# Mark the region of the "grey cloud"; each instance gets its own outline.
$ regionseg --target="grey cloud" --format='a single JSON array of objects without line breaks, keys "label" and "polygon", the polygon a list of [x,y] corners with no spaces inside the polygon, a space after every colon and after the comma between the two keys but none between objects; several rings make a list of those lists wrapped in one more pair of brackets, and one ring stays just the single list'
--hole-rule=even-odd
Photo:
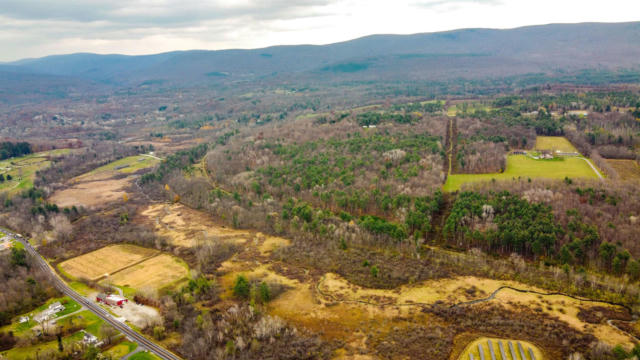
[{"label": "grey cloud", "polygon": [[420,1],[415,1],[412,5],[419,7],[426,8],[433,8],[445,6],[449,5],[452,6],[460,6],[466,4],[470,4],[474,3],[477,4],[496,5],[500,5],[504,2],[501,0],[424,0]]},{"label": "grey cloud", "polygon": [[135,26],[143,26],[181,24],[193,24],[201,21],[223,19],[234,17],[247,17],[259,19],[274,19],[287,18],[292,16],[301,17],[322,15],[316,8],[328,5],[331,0],[298,0],[290,1],[282,0],[260,1],[254,0],[241,5],[225,4],[218,1],[174,0],[152,2],[140,0],[113,0],[109,1],[69,0],[54,2],[47,0],[4,0],[0,14],[11,18],[27,20],[55,20],[84,22],[107,21],[116,24]]},{"label": "grey cloud", "polygon": [[[3,49],[0,59],[14,59],[29,56],[39,56],[53,52],[68,51],[90,51],[110,42],[120,42],[129,44],[123,51],[132,51],[131,42],[158,36],[195,41],[204,44],[235,42],[239,33],[251,36],[273,29],[274,24],[291,19],[295,19],[328,16],[327,6],[338,0],[250,0],[246,1],[222,0],[111,0],[107,1],[87,0],[0,0],[0,45]],[[85,48],[79,44],[87,44]]]}]

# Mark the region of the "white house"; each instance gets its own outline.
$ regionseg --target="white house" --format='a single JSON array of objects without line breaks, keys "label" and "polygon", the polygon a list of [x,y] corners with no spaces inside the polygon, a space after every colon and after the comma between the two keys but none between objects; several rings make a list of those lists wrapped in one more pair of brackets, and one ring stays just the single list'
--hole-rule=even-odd
[{"label": "white house", "polygon": [[99,341],[97,337],[83,330],[82,330],[84,334],[83,340],[81,341],[85,344],[90,345],[100,346]]}]

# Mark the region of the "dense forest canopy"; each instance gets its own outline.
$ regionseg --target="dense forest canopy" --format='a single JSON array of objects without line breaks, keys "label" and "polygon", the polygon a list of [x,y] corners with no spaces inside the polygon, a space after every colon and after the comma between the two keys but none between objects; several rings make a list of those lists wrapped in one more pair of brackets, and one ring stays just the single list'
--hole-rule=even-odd
[{"label": "dense forest canopy", "polygon": [[13,157],[17,157],[32,153],[31,145],[27,142],[19,142],[15,143],[9,142],[0,142],[0,160],[4,160]]}]

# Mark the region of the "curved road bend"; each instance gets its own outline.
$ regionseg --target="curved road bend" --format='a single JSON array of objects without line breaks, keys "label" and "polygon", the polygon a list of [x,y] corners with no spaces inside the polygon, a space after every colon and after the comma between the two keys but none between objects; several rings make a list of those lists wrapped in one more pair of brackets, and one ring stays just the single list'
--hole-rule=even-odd
[{"label": "curved road bend", "polygon": [[130,339],[136,342],[142,347],[149,350],[162,359],[167,360],[180,360],[181,358],[150,340],[137,332],[124,323],[117,320],[105,310],[95,303],[82,296],[72,289],[63,281],[58,276],[55,272],[35,249],[31,245],[30,243],[20,236],[12,232],[5,229],[1,229],[4,233],[23,244],[28,253],[33,256],[39,268],[47,274],[55,287],[60,291],[91,311]]}]

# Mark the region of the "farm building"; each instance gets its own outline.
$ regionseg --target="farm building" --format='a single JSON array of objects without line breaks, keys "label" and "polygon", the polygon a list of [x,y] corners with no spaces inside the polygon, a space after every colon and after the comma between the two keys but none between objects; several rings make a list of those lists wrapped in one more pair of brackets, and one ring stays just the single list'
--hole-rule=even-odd
[{"label": "farm building", "polygon": [[50,304],[48,308],[39,314],[35,316],[34,315],[34,320],[39,323],[41,323],[50,319],[54,317],[55,314],[65,309],[65,308],[60,302],[56,302],[51,304]]},{"label": "farm building", "polygon": [[122,306],[129,301],[128,300],[128,299],[119,295],[111,294],[107,295],[103,293],[99,293],[96,298],[96,302],[101,302],[108,305],[115,306]]}]

